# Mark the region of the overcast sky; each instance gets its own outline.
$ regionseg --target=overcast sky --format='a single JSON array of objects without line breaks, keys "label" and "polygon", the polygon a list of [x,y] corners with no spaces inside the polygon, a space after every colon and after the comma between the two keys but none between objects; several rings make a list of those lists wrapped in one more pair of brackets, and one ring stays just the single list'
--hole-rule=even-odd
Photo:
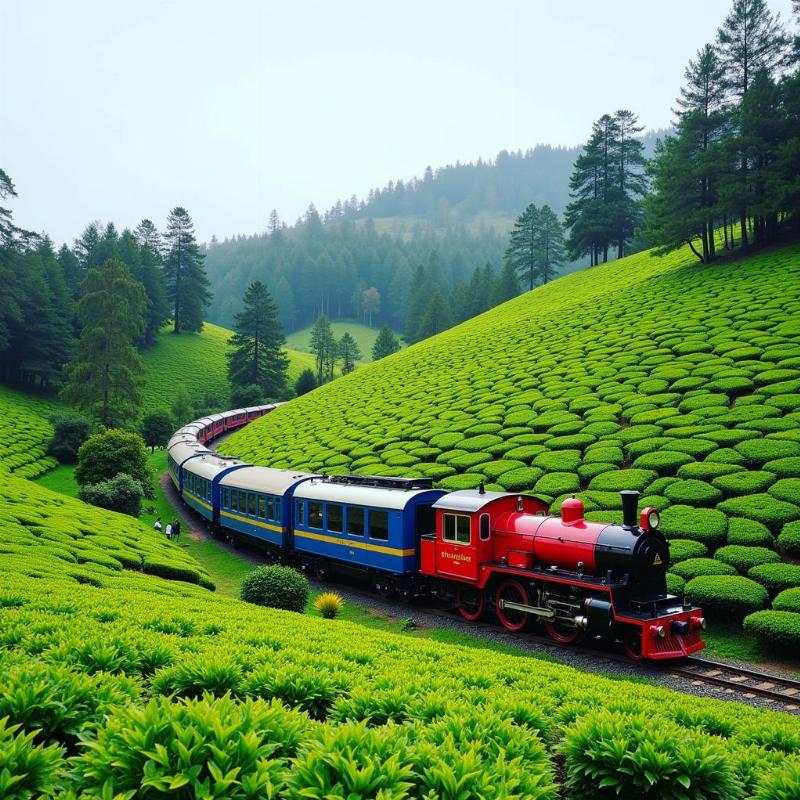
[{"label": "overcast sky", "polygon": [[[687,59],[715,34],[731,0],[607,0],[476,2],[469,0],[284,0],[175,0],[171,2],[150,0],[0,0],[0,164],[16,182],[15,221],[26,228],[49,232],[57,242],[70,241],[92,220],[114,221],[121,229],[149,216],[161,227],[170,208],[183,204],[193,216],[201,239],[262,231],[273,206],[290,225],[312,200],[321,210],[344,197],[451,162],[494,157],[500,149],[528,148],[538,143],[574,145],[584,141],[595,118],[621,107],[633,109],[648,128],[666,127]],[[791,0],[769,0],[771,8],[788,20]]]}]

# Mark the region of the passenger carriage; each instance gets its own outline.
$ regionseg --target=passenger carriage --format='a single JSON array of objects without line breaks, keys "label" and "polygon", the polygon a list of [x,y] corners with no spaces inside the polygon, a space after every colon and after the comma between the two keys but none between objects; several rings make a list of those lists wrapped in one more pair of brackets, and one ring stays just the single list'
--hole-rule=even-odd
[{"label": "passenger carriage", "polygon": [[198,458],[190,459],[182,469],[183,479],[182,494],[184,501],[209,521],[213,522],[215,518],[215,511],[219,506],[219,481],[226,475],[233,471],[248,466],[237,459],[220,457],[212,453],[200,455]]}]

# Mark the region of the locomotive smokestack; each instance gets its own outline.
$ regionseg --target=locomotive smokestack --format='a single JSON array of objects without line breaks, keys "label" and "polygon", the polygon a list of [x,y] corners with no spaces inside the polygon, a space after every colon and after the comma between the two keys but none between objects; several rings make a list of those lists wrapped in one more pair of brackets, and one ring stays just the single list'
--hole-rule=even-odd
[{"label": "locomotive smokestack", "polygon": [[635,490],[622,490],[620,493],[622,502],[623,516],[623,527],[627,530],[635,530],[637,527],[637,516],[639,492]]}]

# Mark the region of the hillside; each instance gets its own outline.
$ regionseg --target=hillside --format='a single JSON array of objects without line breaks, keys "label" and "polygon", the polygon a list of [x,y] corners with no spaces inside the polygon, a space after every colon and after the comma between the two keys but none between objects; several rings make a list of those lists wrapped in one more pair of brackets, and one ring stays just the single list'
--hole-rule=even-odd
[{"label": "hillside", "polygon": [[[332,321],[331,326],[334,336],[339,340],[345,332],[350,332],[357,343],[362,354],[362,359],[357,363],[366,363],[371,361],[371,352],[379,331],[379,327],[375,326],[371,328],[366,325],[357,322],[337,321]],[[312,326],[308,326],[287,336],[287,346],[299,355],[306,355],[310,353],[310,341]],[[400,334],[396,334],[399,340]],[[314,368],[313,362],[310,368]]]},{"label": "hillside", "polygon": [[[563,278],[297,400],[236,435],[226,445],[242,457],[264,464],[337,472],[430,476],[446,489],[475,487],[483,480],[491,488],[533,492],[554,498],[579,492],[592,518],[618,518],[618,489],[641,490],[644,504],[662,509],[662,528],[673,539],[697,541],[688,554],[700,558],[714,551],[734,574],[775,559],[776,536],[785,531],[781,544],[797,552],[793,521],[800,519],[800,251],[797,245],[728,264],[701,267],[687,251],[656,259],[645,253]],[[790,570],[789,584],[800,584],[800,576]]]},{"label": "hillside", "polygon": [[[225,408],[230,394],[230,385],[227,378],[227,342],[231,335],[231,330],[206,322],[200,334],[172,334],[168,328],[161,332],[159,343],[155,347],[142,353],[147,374],[143,397],[143,413],[159,408],[170,408],[174,401],[175,392],[179,386],[184,385],[193,399],[199,402],[207,395],[217,398]],[[290,351],[289,382],[293,383],[303,369],[314,366],[314,359],[310,354]]]},{"label": "hillside", "polygon": [[696,797],[734,799],[792,786],[800,779],[800,739],[791,716],[586,674],[545,661],[431,642],[255,606],[215,596],[196,584],[203,574],[174,547],[140,524],[12,479],[0,488],[4,540],[0,545],[0,683],[0,789],[5,797],[210,797],[209,786],[230,800],[371,797],[417,798],[458,796],[536,800],[597,796],[597,782],[604,778],[625,796],[635,796],[645,779],[659,797],[674,797],[674,782],[689,783]]}]

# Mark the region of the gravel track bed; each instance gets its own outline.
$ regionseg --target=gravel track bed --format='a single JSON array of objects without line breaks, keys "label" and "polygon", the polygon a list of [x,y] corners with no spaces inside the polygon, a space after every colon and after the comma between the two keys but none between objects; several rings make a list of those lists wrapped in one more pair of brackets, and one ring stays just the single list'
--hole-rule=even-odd
[{"label": "gravel track bed", "polygon": [[[561,646],[551,642],[545,635],[527,634],[511,634],[498,625],[468,622],[443,608],[423,608],[414,604],[385,599],[364,589],[336,582],[311,579],[312,585],[320,589],[335,591],[346,601],[365,608],[379,615],[400,620],[410,619],[418,629],[443,629],[467,635],[480,642],[494,643],[518,649],[537,657],[560,663],[581,670],[601,674],[612,678],[642,680],[677,691],[698,696],[740,702],[756,707],[782,710],[778,704],[764,697],[746,698],[711,684],[695,684],[686,678],[670,675],[656,667],[632,662],[603,645],[575,647]],[[235,547],[227,541],[213,539],[205,520],[182,504],[168,474],[164,473],[160,480],[168,500],[179,511],[186,535],[197,540],[212,540],[221,548],[255,566],[268,562],[258,550],[247,547]],[[762,666],[738,662],[742,666],[763,670]],[[733,666],[736,661],[725,661]],[[491,657],[491,651],[487,651],[487,657]]]}]

